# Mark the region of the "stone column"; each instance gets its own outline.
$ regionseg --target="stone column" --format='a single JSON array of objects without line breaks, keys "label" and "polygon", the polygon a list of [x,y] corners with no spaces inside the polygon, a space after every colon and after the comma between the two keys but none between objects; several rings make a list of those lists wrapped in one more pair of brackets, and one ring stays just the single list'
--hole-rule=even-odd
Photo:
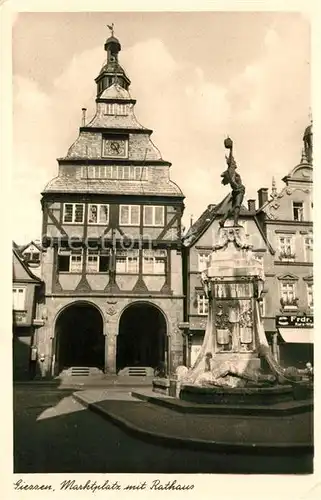
[{"label": "stone column", "polygon": [[106,333],[104,336],[104,373],[107,373],[108,371],[108,336]]},{"label": "stone column", "polygon": [[116,363],[117,341],[117,335],[110,333],[110,334],[106,336],[105,351],[105,369],[108,373],[115,374],[116,372]]}]

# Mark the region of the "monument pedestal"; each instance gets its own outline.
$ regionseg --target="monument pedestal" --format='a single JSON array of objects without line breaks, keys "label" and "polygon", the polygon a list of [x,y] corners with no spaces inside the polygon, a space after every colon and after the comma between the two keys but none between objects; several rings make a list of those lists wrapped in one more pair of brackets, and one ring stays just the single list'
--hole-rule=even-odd
[{"label": "monument pedestal", "polygon": [[[217,237],[217,242],[213,249],[208,267],[202,274],[202,280],[205,292],[209,302],[207,326],[202,347],[194,364],[181,382],[180,398],[195,402],[242,401],[264,404],[264,397],[269,401],[284,401],[283,397],[293,399],[289,392],[293,391],[291,383],[294,379],[288,376],[288,372],[280,367],[273,357],[266,338],[259,307],[264,284],[263,262],[253,255],[251,247],[246,240],[243,226],[220,228]],[[262,356],[266,359],[271,370],[271,374],[263,374],[260,369]],[[286,388],[279,384],[289,384]]]}]

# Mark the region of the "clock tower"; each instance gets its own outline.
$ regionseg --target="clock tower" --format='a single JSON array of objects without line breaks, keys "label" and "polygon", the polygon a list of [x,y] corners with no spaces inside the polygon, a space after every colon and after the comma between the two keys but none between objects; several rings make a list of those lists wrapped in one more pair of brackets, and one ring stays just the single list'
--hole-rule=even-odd
[{"label": "clock tower", "polygon": [[89,121],[84,119],[77,138],[64,157],[58,158],[58,175],[48,183],[42,194],[44,256],[42,274],[46,287],[45,301],[42,306],[45,325],[39,330],[38,348],[43,354],[42,370],[44,376],[70,375],[77,372],[103,374],[113,373],[151,375],[156,368],[171,372],[182,362],[183,337],[179,326],[183,319],[183,299],[181,253],[181,222],[184,206],[184,194],[170,176],[171,163],[163,159],[160,152],[151,140],[152,130],[143,126],[137,121],[134,110],[136,101],[129,92],[130,81],[119,62],[120,43],[113,33],[105,43],[107,59],[95,81],[97,85],[96,112]]}]

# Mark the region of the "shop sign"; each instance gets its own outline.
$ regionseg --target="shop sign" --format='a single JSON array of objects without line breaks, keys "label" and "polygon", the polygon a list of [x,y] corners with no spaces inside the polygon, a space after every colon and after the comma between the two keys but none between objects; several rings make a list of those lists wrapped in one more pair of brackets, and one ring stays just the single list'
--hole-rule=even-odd
[{"label": "shop sign", "polygon": [[298,328],[313,328],[314,324],[314,321],[313,316],[309,315],[298,316],[294,315],[279,315],[281,316],[276,316],[276,327],[280,327],[285,328],[285,327]]}]

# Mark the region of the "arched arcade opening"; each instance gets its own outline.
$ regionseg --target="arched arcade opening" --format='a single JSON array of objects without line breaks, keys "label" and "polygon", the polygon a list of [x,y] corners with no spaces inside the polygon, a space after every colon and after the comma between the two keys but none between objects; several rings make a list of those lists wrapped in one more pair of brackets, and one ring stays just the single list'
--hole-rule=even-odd
[{"label": "arched arcade opening", "polygon": [[56,351],[56,372],[59,373],[63,370],[72,367],[96,367],[100,369],[104,369],[104,350],[105,340],[103,332],[103,320],[100,311],[93,305],[86,303],[76,303],[70,305],[62,311],[57,319],[55,327]]},{"label": "arched arcade opening", "polygon": [[167,330],[166,321],[164,315],[157,307],[152,304],[138,302],[132,304],[124,310],[120,319],[119,330],[117,338],[117,347],[116,364],[117,372],[123,368],[136,366],[157,368],[164,366],[167,348]]}]

